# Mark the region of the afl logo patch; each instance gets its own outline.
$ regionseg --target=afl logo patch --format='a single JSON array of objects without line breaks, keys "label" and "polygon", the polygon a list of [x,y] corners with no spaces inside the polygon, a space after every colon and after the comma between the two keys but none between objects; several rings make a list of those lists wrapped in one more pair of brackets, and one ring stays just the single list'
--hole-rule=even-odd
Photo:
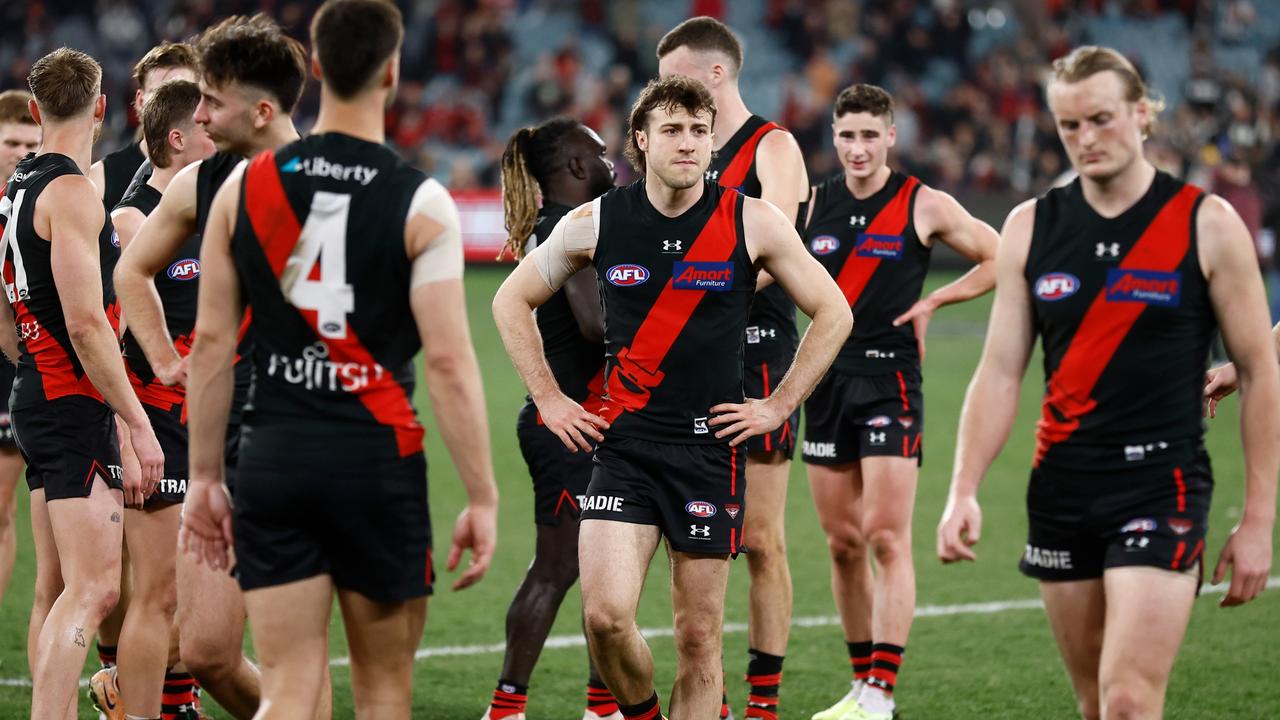
[{"label": "afl logo patch", "polygon": [[644,283],[649,279],[650,273],[645,267],[633,264],[620,264],[609,268],[606,272],[606,279],[615,286],[624,287],[636,286]]},{"label": "afl logo patch", "polygon": [[1066,273],[1057,272],[1043,275],[1036,281],[1034,291],[1038,298],[1047,302],[1052,302],[1064,299],[1075,294],[1080,289],[1080,281],[1076,276]]},{"label": "afl logo patch", "polygon": [[121,245],[119,237],[117,232],[113,230],[111,236],[110,241],[113,247],[120,248]]},{"label": "afl logo patch", "polygon": [[715,505],[705,501],[695,500],[686,504],[686,512],[691,516],[704,519],[709,518],[715,515],[717,511]]},{"label": "afl logo patch", "polygon": [[196,279],[200,274],[200,264],[198,260],[193,258],[179,260],[173,263],[167,270],[167,274],[172,280],[185,281]]},{"label": "afl logo patch", "polygon": [[827,255],[836,251],[840,245],[839,239],[830,235],[821,235],[812,239],[810,243],[811,252],[816,255]]}]

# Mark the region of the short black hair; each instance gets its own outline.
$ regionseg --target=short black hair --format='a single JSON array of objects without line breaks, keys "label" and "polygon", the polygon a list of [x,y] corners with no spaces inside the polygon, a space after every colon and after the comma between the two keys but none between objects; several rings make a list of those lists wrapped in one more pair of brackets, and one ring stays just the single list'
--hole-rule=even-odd
[{"label": "short black hair", "polygon": [[885,117],[888,123],[893,123],[893,100],[891,95],[879,86],[861,83],[848,86],[840,92],[835,102],[833,116],[837,118],[850,113],[867,113],[875,117]]},{"label": "short black hair", "polygon": [[397,52],[403,39],[404,29],[401,11],[389,0],[327,0],[315,15],[310,28],[312,47],[320,65],[325,85],[341,99],[350,99],[368,87],[383,64]]},{"label": "short black hair", "polygon": [[680,47],[687,47],[695,51],[718,51],[728,56],[733,63],[733,75],[737,74],[743,66],[744,54],[742,44],[734,33],[728,26],[716,19],[705,16],[698,16],[684,21],[671,30],[659,42],[656,55],[660,59]]},{"label": "short black hair", "polygon": [[197,41],[203,79],[209,86],[220,87],[228,83],[248,85],[269,93],[286,113],[290,113],[300,98],[307,74],[307,58],[305,50],[299,42],[287,36],[269,16],[259,13],[251,17],[232,16],[205,31]]}]

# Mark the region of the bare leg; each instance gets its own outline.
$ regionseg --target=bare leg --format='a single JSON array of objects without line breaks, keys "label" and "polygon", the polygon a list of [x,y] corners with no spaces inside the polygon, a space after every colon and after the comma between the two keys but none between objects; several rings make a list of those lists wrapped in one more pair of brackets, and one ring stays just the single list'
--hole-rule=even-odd
[{"label": "bare leg", "polygon": [[509,607],[506,622],[506,652],[503,663],[501,679],[523,685],[527,685],[565,595],[578,578],[578,523],[570,519],[566,519],[557,526],[537,526],[535,556]]},{"label": "bare leg", "polygon": [[339,590],[338,594],[343,614],[350,650],[352,678],[352,691],[358,720],[398,720],[409,717],[411,712],[414,653],[422,637],[427,611],[426,597],[398,603],[378,603],[352,591]]},{"label": "bare leg", "polygon": [[45,492],[43,488],[30,492],[31,524],[37,564],[37,574],[34,591],[33,605],[30,616],[28,631],[28,655],[29,671],[34,675],[37,664],[36,651],[40,632],[54,602],[64,589],[61,568],[45,499]]},{"label": "bare leg", "polygon": [[781,657],[786,654],[792,610],[792,582],[786,553],[785,532],[785,513],[788,481],[791,464],[781,452],[749,454],[746,467],[747,476],[743,544],[748,550],[746,556],[751,578],[748,632],[750,648]]},{"label": "bare leg", "polygon": [[171,634],[160,630],[172,627],[177,603],[175,560],[181,505],[171,504],[148,510],[126,510],[126,541],[130,549],[134,595],[120,635],[117,678],[126,713],[142,717],[155,717],[161,713],[161,696],[168,659]]},{"label": "bare leg", "polygon": [[872,579],[868,561],[866,541],[861,529],[862,507],[862,476],[857,463],[838,466],[807,465],[807,470],[813,497],[821,525],[826,535],[832,564],[832,592],[842,622],[846,643],[872,640],[871,610],[872,606]]},{"label": "bare leg", "polygon": [[1049,621],[1075,692],[1078,710],[1083,720],[1100,720],[1101,714],[1098,681],[1106,608],[1102,581],[1098,579],[1061,582],[1040,582],[1040,589]]},{"label": "bare leg", "polygon": [[333,588],[330,576],[322,575],[295,582],[245,592],[245,603],[254,631],[254,643],[262,669],[262,701],[254,718],[258,720],[311,720],[318,714],[327,664],[327,628],[332,604]]},{"label": "bare leg", "polygon": [[590,654],[602,678],[621,704],[634,705],[646,701],[654,691],[652,654],[636,623],[636,611],[648,567],[660,537],[659,529],[653,526],[601,520],[582,520],[580,527],[579,560],[581,571],[584,617]]},{"label": "bare leg", "polygon": [[12,573],[16,557],[16,489],[24,468],[24,463],[20,454],[14,448],[0,449],[0,601],[4,598]]},{"label": "bare leg", "polygon": [[94,479],[88,498],[56,500],[46,503],[66,587],[53,604],[39,634],[33,683],[32,719],[64,718],[69,708],[75,709],[80,672],[85,662],[89,644],[103,619],[108,615],[118,599],[121,567],[122,518],[123,506],[121,492],[110,490],[100,477]]},{"label": "bare leg", "polygon": [[671,557],[674,628],[677,657],[677,671],[669,709],[670,720],[702,720],[719,716],[723,684],[722,659],[722,636],[725,595],[729,571],[729,558],[723,555],[694,555],[672,551]]},{"label": "bare leg", "polygon": [[1195,595],[1197,578],[1187,574],[1146,567],[1127,567],[1106,570],[1103,581],[1106,598],[1106,624],[1100,662],[1101,705],[1103,720],[1158,720],[1163,717],[1163,709],[1168,680],[1188,623]]}]

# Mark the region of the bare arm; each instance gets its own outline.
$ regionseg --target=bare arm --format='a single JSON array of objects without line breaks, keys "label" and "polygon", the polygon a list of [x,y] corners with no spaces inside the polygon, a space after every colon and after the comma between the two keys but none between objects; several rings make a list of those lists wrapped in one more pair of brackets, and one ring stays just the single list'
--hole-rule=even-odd
[{"label": "bare arm", "polygon": [[1245,502],[1241,519],[1229,538],[1214,573],[1213,582],[1221,582],[1232,567],[1231,585],[1221,604],[1225,606],[1237,605],[1255,598],[1265,586],[1272,559],[1272,533],[1276,515],[1277,475],[1280,471],[1280,369],[1272,336],[1267,332],[1268,308],[1264,289],[1248,230],[1233,209],[1216,195],[1205,199],[1196,218],[1199,255],[1209,286],[1210,298],[1227,350],[1234,363],[1240,387],[1241,429],[1245,466]]},{"label": "bare arm", "polygon": [[[6,297],[5,302],[0,302],[0,349],[9,363],[16,365],[20,356],[19,343],[13,310]],[[0,397],[0,401],[5,400]]]},{"label": "bare arm", "polygon": [[224,569],[228,562],[228,548],[232,544],[230,505],[224,484],[225,438],[234,392],[234,363],[239,325],[243,309],[242,295],[231,252],[231,240],[245,164],[241,163],[221,187],[215,197],[201,244],[201,270],[194,344],[189,357],[189,375],[187,387],[190,479],[180,538],[180,546],[215,569]]},{"label": "bare arm", "polygon": [[131,331],[159,379],[169,385],[185,383],[185,366],[168,333],[162,304],[153,278],[169,264],[187,239],[196,232],[196,186],[199,163],[194,163],[181,171],[170,183],[156,208],[127,240],[121,231],[122,254],[114,272],[115,287],[123,309],[128,317]]},{"label": "bare arm", "polygon": [[576,272],[589,265],[596,242],[593,204],[584,204],[561,220],[546,241],[527,256],[511,273],[495,295],[492,305],[494,319],[509,355],[548,428],[557,435],[570,451],[591,451],[593,445],[586,439],[603,440],[598,428],[608,428],[604,419],[588,412],[561,391],[545,358],[542,340],[533,316],[534,309],[546,302]]},{"label": "bare arm", "polygon": [[708,424],[723,427],[716,433],[717,437],[732,437],[730,445],[737,445],[752,436],[771,431],[787,419],[807,396],[825,373],[852,329],[853,321],[851,310],[841,291],[829,274],[805,249],[791,222],[773,205],[748,198],[743,211],[747,246],[757,263],[771,275],[812,321],[800,343],[791,367],[769,398],[740,404],[721,404],[710,409],[717,414]]},{"label": "bare arm", "polygon": [[773,131],[764,135],[759,144],[756,155],[757,173],[761,183],[761,198],[778,208],[794,228],[797,219],[799,207],[809,196],[810,186],[802,152],[793,135],[784,131]]},{"label": "bare arm", "polygon": [[106,217],[101,202],[94,199],[92,185],[84,176],[66,175],[51,181],[50,192],[40,194],[35,210],[37,228],[48,227],[51,267],[69,338],[85,373],[107,402],[130,428],[134,447],[141,466],[141,488],[126,488],[127,504],[137,505],[153,490],[163,471],[163,456],[148,419],[127,378],[117,337],[104,310],[98,238]]},{"label": "bare arm", "polygon": [[468,495],[468,506],[456,522],[447,567],[455,570],[465,547],[472,550],[471,566],[452,585],[456,591],[479,581],[488,569],[496,541],[496,512],[498,492],[494,477],[485,400],[480,373],[469,330],[462,277],[461,239],[456,207],[442,187],[432,185],[429,205],[410,215],[405,229],[411,258],[416,262],[427,250],[440,254],[442,243],[456,243],[459,252],[448,252],[447,261],[433,264],[430,277],[416,276],[409,299],[424,349],[424,375],[441,435]]},{"label": "bare arm", "polygon": [[970,547],[979,540],[981,526],[981,515],[976,496],[985,474],[1008,438],[1016,413],[1022,380],[1033,348],[1034,334],[1030,294],[1023,276],[1029,249],[1034,215],[1034,201],[1028,201],[1014,209],[1005,224],[997,257],[997,288],[982,356],[966,394],[959,421],[957,446],[948,501],[938,529],[938,555],[945,562],[976,558]]},{"label": "bare arm", "polygon": [[572,275],[563,287],[572,313],[580,331],[585,339],[592,343],[602,343],[604,338],[603,312],[599,293],[598,278],[594,268],[587,267]]}]

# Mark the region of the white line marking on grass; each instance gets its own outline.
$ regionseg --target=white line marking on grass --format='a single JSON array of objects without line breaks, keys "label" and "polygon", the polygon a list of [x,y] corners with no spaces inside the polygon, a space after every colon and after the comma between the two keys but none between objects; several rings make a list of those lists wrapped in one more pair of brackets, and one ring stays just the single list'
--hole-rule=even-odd
[{"label": "white line marking on grass", "polygon": [[[1043,605],[1040,599],[1015,600],[945,605],[928,605],[917,607],[915,618],[925,618],[964,615],[976,615],[997,614],[1010,611],[1042,609]],[[505,642],[473,645],[443,646],[420,648],[415,652],[415,658],[420,660],[434,657],[469,656],[504,653]],[[543,649],[559,649],[585,647],[585,640],[581,634],[549,636]],[[840,622],[838,616],[814,616],[793,618],[792,627],[811,628],[837,626]],[[674,629],[667,627],[641,629],[641,633],[646,639],[671,637]],[[0,687],[31,687],[31,678],[0,678]],[[1204,585],[1201,595],[1225,593],[1230,584],[1225,583],[1217,585]],[[747,629],[746,623],[726,623],[723,630],[727,634],[744,633]],[[343,656],[330,659],[330,666],[349,666],[351,658]],[[1266,587],[1270,589],[1280,588],[1280,576],[1269,578]],[[81,680],[81,687],[87,686],[87,681]]]}]

